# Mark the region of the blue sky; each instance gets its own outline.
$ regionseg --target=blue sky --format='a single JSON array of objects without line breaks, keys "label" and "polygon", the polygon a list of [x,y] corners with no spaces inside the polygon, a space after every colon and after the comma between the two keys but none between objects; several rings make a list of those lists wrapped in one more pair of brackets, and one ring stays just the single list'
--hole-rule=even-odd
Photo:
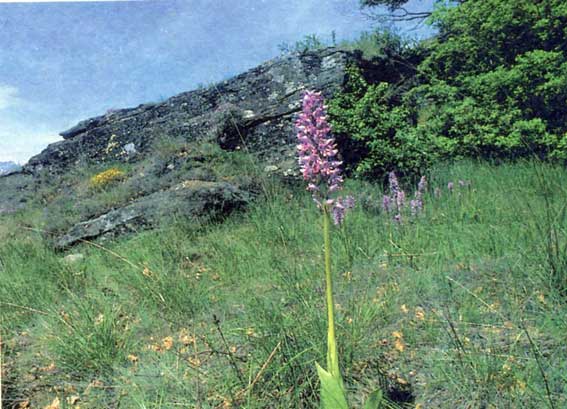
[{"label": "blue sky", "polygon": [[[354,37],[362,31],[370,29],[373,24],[359,12],[357,0],[143,0],[128,2],[0,4],[0,161],[11,160],[22,163],[52,142],[59,140],[59,133],[83,119],[102,114],[109,109],[133,106],[146,102],[158,101],[200,85],[222,80],[278,55],[278,45],[284,42],[294,42],[304,35],[314,33],[327,38],[334,29],[339,39]],[[433,0],[412,0],[408,6],[417,10],[430,8]]]}]

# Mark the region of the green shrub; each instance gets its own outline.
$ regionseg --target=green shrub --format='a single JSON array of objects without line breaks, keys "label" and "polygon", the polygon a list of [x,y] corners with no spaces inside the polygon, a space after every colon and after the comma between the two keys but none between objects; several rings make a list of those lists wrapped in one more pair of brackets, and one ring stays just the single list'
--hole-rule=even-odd
[{"label": "green shrub", "polygon": [[350,69],[347,89],[329,104],[335,132],[345,151],[345,158],[360,175],[379,175],[392,168],[404,173],[415,173],[435,160],[467,157],[516,159],[531,156],[560,160],[567,159],[567,122],[567,56],[564,44],[567,9],[563,3],[555,0],[506,2],[502,0],[471,0],[457,5],[436,7],[429,22],[440,31],[436,38],[414,45],[388,33],[365,35],[351,43],[361,45],[367,56],[370,48],[376,65],[368,83],[357,69]]},{"label": "green shrub", "polygon": [[[310,34],[304,36],[302,40],[299,40],[294,43],[285,42],[278,45],[279,51],[283,54],[293,53],[297,52],[302,53],[309,51],[318,50],[332,45],[329,44],[322,39],[316,34]],[[333,36],[334,39],[334,33]]]},{"label": "green shrub", "polygon": [[380,175],[390,170],[396,169],[402,173],[419,173],[432,162],[433,156],[428,140],[415,131],[412,125],[412,113],[399,100],[400,96],[393,85],[383,82],[376,84],[368,84],[357,67],[349,67],[348,72],[349,79],[345,92],[338,95],[329,102],[329,113],[334,132],[342,147],[345,160],[357,174],[365,176]]},{"label": "green shrub", "polygon": [[545,0],[537,4],[528,1],[508,2],[501,0],[473,1],[464,2],[456,7],[440,7],[434,12],[431,22],[440,29],[439,36],[431,43],[428,55],[419,67],[422,84],[411,91],[409,100],[418,112],[423,109],[433,113],[427,122],[418,126],[420,132],[435,138],[440,137],[453,141],[444,144],[442,152],[450,156],[500,157],[513,158],[535,155],[552,158],[563,158],[565,154],[562,140],[567,129],[564,118],[567,114],[567,59],[564,46],[564,23],[567,16],[567,9],[561,1]]}]

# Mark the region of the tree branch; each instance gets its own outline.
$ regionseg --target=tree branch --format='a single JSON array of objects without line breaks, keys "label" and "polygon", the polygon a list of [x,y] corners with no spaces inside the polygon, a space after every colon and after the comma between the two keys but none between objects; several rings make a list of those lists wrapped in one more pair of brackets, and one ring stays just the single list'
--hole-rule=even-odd
[{"label": "tree branch", "polygon": [[373,20],[386,20],[395,22],[412,21],[419,20],[423,21],[430,17],[432,13],[430,12],[412,12],[402,7],[388,13],[382,13],[368,12],[362,11],[362,14]]},{"label": "tree branch", "polygon": [[[420,20],[426,20],[432,13],[428,11],[412,12],[403,7],[408,0],[361,0],[360,3],[363,10],[381,6],[387,7],[389,13],[372,13],[362,12],[368,17],[378,20],[387,20],[396,22]],[[461,2],[466,0],[456,0]]]}]

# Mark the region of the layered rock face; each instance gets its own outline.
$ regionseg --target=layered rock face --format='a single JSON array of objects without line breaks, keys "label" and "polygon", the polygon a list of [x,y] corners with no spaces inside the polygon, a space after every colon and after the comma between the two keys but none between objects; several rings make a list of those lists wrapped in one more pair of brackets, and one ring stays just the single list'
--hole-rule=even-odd
[{"label": "layered rock face", "polygon": [[[357,54],[330,48],[323,50],[285,56],[270,61],[226,81],[205,88],[183,93],[159,103],[141,105],[135,108],[109,111],[104,115],[86,120],[61,134],[64,139],[51,145],[28,162],[20,172],[0,179],[0,214],[21,209],[47,184],[54,193],[44,199],[47,211],[54,208],[53,197],[67,195],[71,201],[79,188],[64,182],[67,175],[85,166],[125,163],[134,169],[129,180],[132,196],[110,206],[106,204],[85,211],[78,202],[73,205],[76,211],[84,215],[79,223],[71,227],[56,240],[57,247],[63,248],[104,235],[155,226],[170,213],[193,217],[207,214],[215,217],[245,206],[253,195],[250,188],[254,183],[226,179],[222,173],[212,171],[211,158],[190,154],[191,147],[203,144],[213,145],[225,152],[246,151],[258,167],[280,175],[291,175],[296,173],[294,116],[300,109],[302,93],[306,90],[318,90],[329,98],[344,88],[348,64],[369,67]],[[182,141],[186,146],[183,152],[173,150],[169,153],[161,146],[169,141]]]},{"label": "layered rock face", "polygon": [[115,160],[128,155],[127,149],[140,153],[151,151],[152,143],[159,137],[182,137],[190,141],[213,140],[224,149],[248,148],[276,166],[289,159],[294,136],[291,116],[299,110],[302,92],[308,89],[320,90],[327,96],[331,96],[343,87],[345,80],[345,69],[348,63],[355,63],[359,60],[354,54],[334,49],[327,49],[322,51],[291,55],[272,60],[231,79],[204,89],[183,93],[157,104],[145,104],[132,109],[123,109],[111,111],[102,116],[86,120],[61,134],[65,140],[51,145],[41,153],[30,160],[25,169],[33,174],[45,169],[55,172],[64,171],[84,158],[100,161]]},{"label": "layered rock face", "polygon": [[104,214],[97,218],[76,224],[65,234],[57,240],[55,244],[57,248],[64,249],[78,243],[98,237],[108,233],[134,232],[149,226],[153,226],[168,218],[174,218],[178,215],[185,217],[209,215],[213,217],[226,214],[235,209],[241,208],[248,203],[250,194],[228,183],[218,182],[208,182],[193,180],[189,180],[163,192],[157,192],[141,198],[123,207]]}]

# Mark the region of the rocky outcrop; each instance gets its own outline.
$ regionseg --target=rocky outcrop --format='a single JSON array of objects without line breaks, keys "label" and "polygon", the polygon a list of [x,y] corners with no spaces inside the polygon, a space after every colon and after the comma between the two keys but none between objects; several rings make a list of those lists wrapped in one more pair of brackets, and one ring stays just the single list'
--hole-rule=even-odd
[{"label": "rocky outcrop", "polygon": [[301,95],[306,89],[317,89],[330,96],[340,90],[345,82],[345,69],[348,64],[360,62],[360,57],[356,54],[331,48],[324,50],[291,55],[274,59],[233,78],[206,88],[180,94],[161,103],[141,105],[135,108],[108,111],[105,115],[87,120],[62,133],[64,140],[51,145],[44,151],[30,160],[25,169],[34,173],[46,168],[53,172],[64,171],[82,159],[101,161],[126,159],[130,156],[124,147],[134,148],[137,153],[150,152],[155,141],[160,138],[182,137],[189,141],[208,139],[215,142],[225,149],[236,149],[245,145],[247,149],[257,153],[272,165],[288,165],[294,134],[291,116],[299,110]]},{"label": "rocky outcrop", "polygon": [[[330,97],[343,89],[347,78],[347,67],[351,64],[358,65],[364,73],[371,73],[371,63],[361,60],[360,54],[330,48],[284,56],[267,62],[233,78],[205,88],[183,93],[159,103],[141,105],[136,108],[113,110],[99,117],[88,119],[61,133],[63,140],[50,145],[26,164],[22,172],[6,177],[0,177],[0,214],[21,209],[30,200],[43,206],[48,219],[58,221],[53,228],[56,232],[66,232],[55,241],[58,248],[66,248],[83,240],[155,226],[172,215],[190,217],[206,215],[221,216],[246,205],[258,184],[247,176],[233,172],[215,162],[237,156],[233,151],[247,151],[255,167],[271,175],[288,176],[296,174],[294,115],[299,111],[302,93],[306,90],[317,90]],[[88,189],[88,179],[98,172],[121,163],[128,163],[125,177],[117,187],[116,201],[109,203],[108,197]],[[201,150],[199,146],[211,147],[222,153],[211,155],[208,149]]]},{"label": "rocky outcrop", "polygon": [[166,191],[156,193],[143,197],[124,207],[111,211],[96,218],[77,224],[56,242],[56,248],[63,249],[69,247],[77,243],[96,238],[106,234],[112,234],[137,231],[157,226],[161,221],[179,216],[184,217],[213,217],[224,216],[237,209],[241,208],[249,202],[250,195],[231,184],[222,182],[209,182],[193,180],[188,180]]}]

